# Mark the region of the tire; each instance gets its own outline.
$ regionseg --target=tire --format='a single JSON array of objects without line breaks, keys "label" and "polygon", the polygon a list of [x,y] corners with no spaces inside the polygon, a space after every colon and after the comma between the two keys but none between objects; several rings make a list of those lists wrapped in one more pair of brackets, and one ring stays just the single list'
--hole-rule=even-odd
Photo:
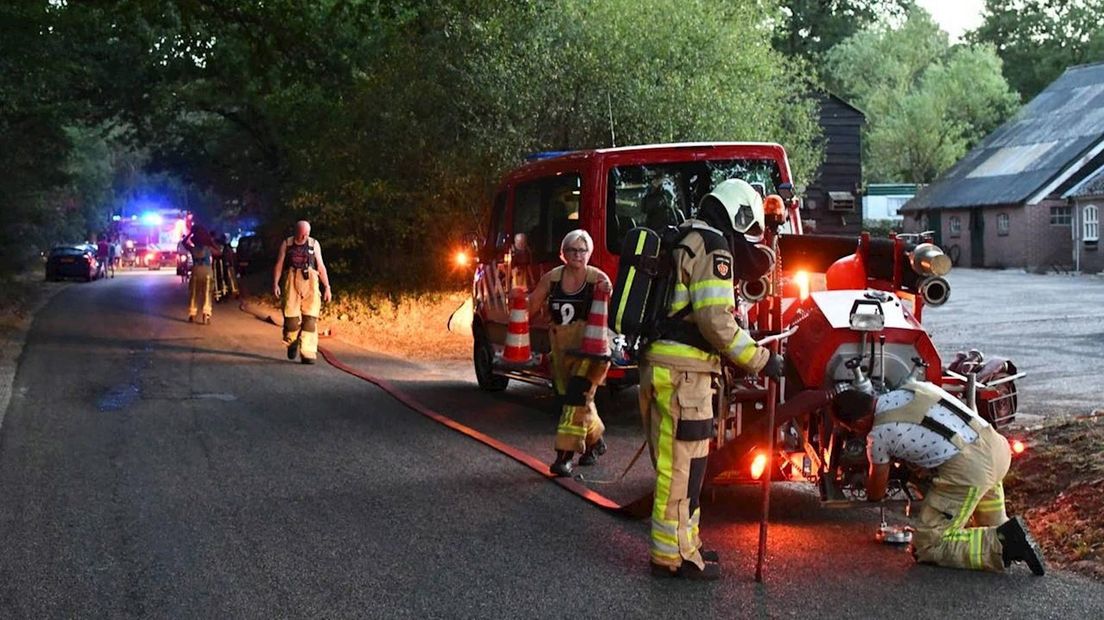
[{"label": "tire", "polygon": [[483,391],[496,392],[505,390],[509,383],[509,378],[494,374],[493,369],[493,359],[494,351],[483,330],[476,325],[473,330],[473,364],[478,385]]}]

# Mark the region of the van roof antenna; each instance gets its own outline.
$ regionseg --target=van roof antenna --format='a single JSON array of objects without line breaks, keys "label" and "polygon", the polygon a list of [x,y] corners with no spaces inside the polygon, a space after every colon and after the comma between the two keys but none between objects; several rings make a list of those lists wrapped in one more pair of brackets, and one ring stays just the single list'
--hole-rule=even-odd
[{"label": "van roof antenna", "polygon": [[612,110],[612,101],[611,96],[607,91],[607,103],[608,107],[610,128],[611,140],[611,147],[616,147],[616,140],[614,128],[614,122]]}]

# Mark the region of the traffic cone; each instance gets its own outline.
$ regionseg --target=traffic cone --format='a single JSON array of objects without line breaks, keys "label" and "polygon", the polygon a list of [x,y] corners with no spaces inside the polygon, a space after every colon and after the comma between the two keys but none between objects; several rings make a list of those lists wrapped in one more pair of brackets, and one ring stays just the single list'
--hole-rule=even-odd
[{"label": "traffic cone", "polygon": [[512,364],[528,364],[532,362],[532,357],[529,332],[529,322],[527,306],[527,296],[523,289],[518,288],[511,291],[509,320],[503,357],[504,362]]},{"label": "traffic cone", "polygon": [[607,324],[608,304],[610,297],[610,291],[595,287],[591,306],[581,347],[577,354],[584,356],[604,360],[609,360],[611,356],[610,342],[607,336]]}]

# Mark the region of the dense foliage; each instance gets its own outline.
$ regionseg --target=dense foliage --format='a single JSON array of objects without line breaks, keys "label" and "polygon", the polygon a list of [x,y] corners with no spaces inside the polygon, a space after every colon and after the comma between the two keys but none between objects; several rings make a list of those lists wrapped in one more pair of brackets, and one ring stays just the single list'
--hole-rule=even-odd
[{"label": "dense foliage", "polygon": [[1001,61],[990,46],[951,46],[946,33],[939,29],[926,12],[914,8],[900,27],[877,25],[858,33],[837,45],[827,55],[827,83],[866,112],[867,126],[864,133],[864,176],[868,182],[929,182],[965,154],[970,147],[1002,123],[1018,106],[1018,97],[1010,89],[1001,74]]}]

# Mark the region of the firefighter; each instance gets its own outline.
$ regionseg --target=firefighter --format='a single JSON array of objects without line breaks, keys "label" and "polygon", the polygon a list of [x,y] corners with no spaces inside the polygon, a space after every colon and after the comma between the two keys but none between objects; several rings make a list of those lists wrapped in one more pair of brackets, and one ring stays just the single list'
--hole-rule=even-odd
[{"label": "firefighter", "polygon": [[762,234],[764,223],[762,198],[747,182],[733,178],[717,185],[701,202],[696,218],[685,221],[679,228],[681,238],[672,251],[671,288],[657,340],[646,347],[640,372],[640,407],[657,475],[651,525],[651,574],[709,580],[721,577],[716,551],[703,551],[698,532],[700,516],[699,501],[713,429],[712,375],[720,371],[721,356],[747,371],[775,377],[782,375],[782,357],[760,346],[738,325],[735,315],[734,279],[757,279],[770,269],[770,260],[745,237]]},{"label": "firefighter", "polygon": [[202,324],[210,324],[212,311],[213,277],[212,267],[213,261],[220,253],[220,249],[203,226],[197,224],[181,243],[191,256],[193,265],[191,277],[189,284],[189,298],[188,321],[193,323],[196,319],[197,312],[202,311]]},{"label": "firefighter", "polygon": [[[331,302],[332,292],[319,243],[310,236],[311,227],[308,221],[299,221],[296,225],[296,233],[281,244],[273,274],[273,292],[281,301],[284,320],[283,331],[283,341],[287,348],[287,358],[293,361],[298,355],[303,364],[314,364],[316,360],[318,339],[317,324],[322,302]],[[324,290],[320,292],[320,283]]]},{"label": "firefighter", "polygon": [[603,271],[587,264],[594,248],[592,237],[584,229],[569,231],[562,240],[560,257],[564,264],[549,271],[542,277],[530,295],[529,310],[531,317],[547,310],[549,316],[553,382],[557,394],[563,405],[554,444],[556,457],[549,470],[557,476],[571,476],[574,468],[573,459],[576,452],[582,453],[578,466],[592,466],[607,449],[603,438],[604,426],[598,414],[594,401],[595,390],[604,380],[610,362],[569,353],[581,347],[595,289],[601,287],[608,291],[612,288],[610,279]]},{"label": "firefighter", "polygon": [[866,488],[868,501],[880,501],[885,495],[893,459],[934,473],[931,487],[924,497],[913,539],[913,555],[918,561],[948,567],[1001,572],[1014,562],[1024,561],[1036,576],[1045,574],[1043,553],[1020,517],[1007,518],[1002,481],[1010,466],[1011,453],[1008,441],[968,406],[939,387],[928,382],[910,381],[901,388],[877,397],[869,391],[850,387],[833,398],[832,415],[843,425],[859,434],[867,434],[868,470]]}]

